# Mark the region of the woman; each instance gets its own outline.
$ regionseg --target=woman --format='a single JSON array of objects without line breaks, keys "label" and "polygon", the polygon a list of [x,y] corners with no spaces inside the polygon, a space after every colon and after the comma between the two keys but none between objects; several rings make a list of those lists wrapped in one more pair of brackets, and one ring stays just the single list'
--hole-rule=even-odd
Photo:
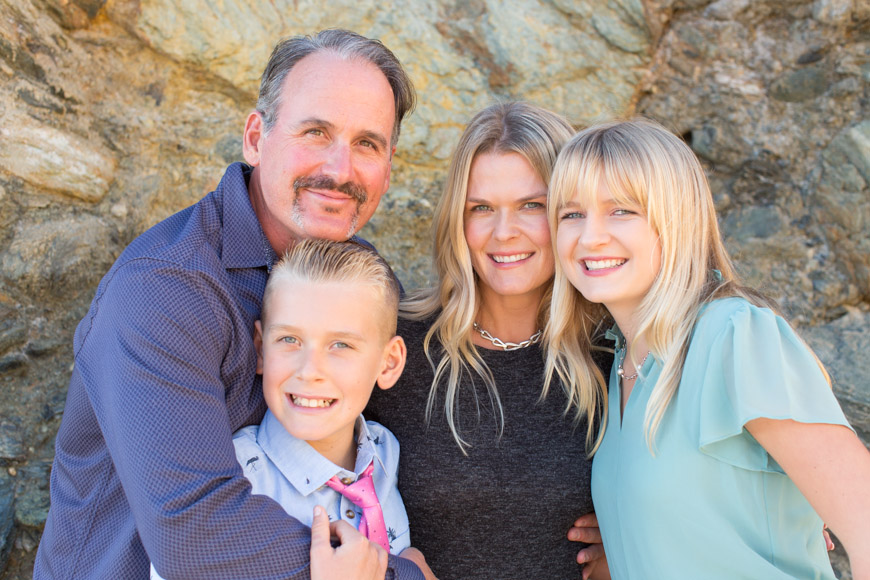
[{"label": "woman", "polygon": [[594,462],[592,488],[610,567],[615,578],[833,578],[816,512],[831,526],[850,554],[854,578],[870,578],[870,455],[848,425],[832,393],[825,369],[766,298],[739,283],[720,237],[710,189],[697,158],[683,142],[655,123],[638,120],[600,125],[581,132],[565,146],[554,169],[549,210],[559,261],[551,308],[547,370],[574,384],[574,389],[606,391],[583,361],[603,305],[616,323],[609,335],[616,341],[615,367],[610,376],[606,425]]},{"label": "woman", "polygon": [[[493,105],[475,116],[464,132],[451,161],[447,184],[434,216],[436,287],[412,294],[404,304],[399,329],[407,344],[408,358],[402,378],[393,390],[375,392],[365,415],[389,427],[402,444],[398,484],[408,512],[414,546],[422,550],[434,572],[443,579],[542,578],[580,578],[578,562],[593,556],[577,550],[565,536],[577,516],[593,510],[588,486],[592,463],[586,459],[597,421],[595,410],[602,402],[578,390],[543,389],[543,355],[539,341],[546,321],[554,264],[546,212],[547,187],[557,152],[573,131],[564,118],[524,103]],[[592,539],[576,527],[570,534],[573,539]]]}]

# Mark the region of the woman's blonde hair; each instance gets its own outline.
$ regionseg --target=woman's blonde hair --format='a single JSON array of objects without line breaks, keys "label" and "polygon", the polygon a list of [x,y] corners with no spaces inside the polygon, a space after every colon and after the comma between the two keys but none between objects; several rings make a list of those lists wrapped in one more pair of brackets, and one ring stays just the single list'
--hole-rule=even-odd
[{"label": "woman's blonde hair", "polygon": [[[440,386],[445,385],[444,412],[453,436],[463,453],[468,445],[462,438],[455,411],[458,391],[463,377],[467,377],[472,383],[477,376],[485,383],[492,407],[497,410],[499,434],[503,431],[504,419],[498,392],[491,373],[472,341],[472,329],[479,307],[478,277],[473,270],[470,253],[464,234],[464,212],[471,166],[477,156],[488,153],[521,155],[545,184],[549,183],[553,165],[560,148],[574,134],[571,125],[559,115],[526,103],[514,102],[492,105],[475,115],[464,131],[451,159],[445,188],[435,211],[433,222],[433,255],[436,286],[412,293],[400,306],[400,317],[416,320],[435,318],[424,339],[424,350],[435,373],[426,408],[427,421],[431,418]],[[537,316],[542,324],[546,321],[550,282]],[[431,346],[433,337],[442,345],[442,351],[437,363]],[[574,398],[570,396],[566,412]]]},{"label": "woman's blonde hair", "polygon": [[[647,441],[652,452],[656,433],[665,412],[678,387],[693,327],[703,304],[717,297],[740,296],[756,305],[779,310],[773,301],[740,283],[721,238],[711,192],[704,172],[696,156],[684,142],[659,124],[645,118],[599,124],[580,132],[564,147],[555,166],[548,204],[551,231],[557,232],[559,213],[570,200],[579,201],[581,206],[593,206],[600,186],[604,185],[616,201],[640,209],[659,238],[661,249],[661,269],[638,309],[633,339],[643,336],[653,356],[662,363],[662,371],[649,399],[644,420]],[[602,387],[590,379],[587,367],[589,337],[601,315],[601,306],[586,301],[570,284],[557,260],[548,336],[547,380],[555,373],[564,381],[576,381],[578,390],[599,389],[599,396],[606,398]],[[597,445],[605,431],[602,423]]]}]

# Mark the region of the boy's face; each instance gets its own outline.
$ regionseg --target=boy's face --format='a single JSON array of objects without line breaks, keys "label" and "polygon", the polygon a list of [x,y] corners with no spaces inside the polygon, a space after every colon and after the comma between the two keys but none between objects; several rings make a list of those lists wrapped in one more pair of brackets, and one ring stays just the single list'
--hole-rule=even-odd
[{"label": "boy's face", "polygon": [[400,376],[405,360],[405,345],[399,336],[387,336],[387,308],[380,292],[371,285],[341,282],[317,283],[289,277],[278,281],[269,296],[268,320],[256,322],[255,344],[258,350],[258,372],[262,373],[264,396],[269,408],[289,433],[312,444],[317,451],[331,459],[346,452],[353,440],[355,421],[367,404],[375,382],[383,389],[390,388]]}]

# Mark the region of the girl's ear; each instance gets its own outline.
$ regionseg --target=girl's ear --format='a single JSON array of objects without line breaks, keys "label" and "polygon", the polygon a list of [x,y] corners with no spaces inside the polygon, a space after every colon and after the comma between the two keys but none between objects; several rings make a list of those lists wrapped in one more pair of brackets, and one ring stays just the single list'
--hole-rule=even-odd
[{"label": "girl's ear", "polygon": [[262,375],[263,371],[263,340],[262,325],[260,319],[255,322],[255,332],[253,338],[254,344],[257,354],[257,360],[256,373]]},{"label": "girl's ear", "polygon": [[403,339],[399,336],[394,336],[385,346],[383,363],[381,371],[378,376],[377,383],[380,388],[385,390],[391,388],[398,380],[404,368],[406,359],[406,346]]}]

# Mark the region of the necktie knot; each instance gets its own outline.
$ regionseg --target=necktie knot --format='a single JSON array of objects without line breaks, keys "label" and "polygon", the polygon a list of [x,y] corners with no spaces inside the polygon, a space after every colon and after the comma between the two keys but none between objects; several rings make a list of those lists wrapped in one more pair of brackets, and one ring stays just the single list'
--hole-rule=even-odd
[{"label": "necktie knot", "polygon": [[328,486],[341,494],[354,504],[360,507],[363,511],[358,530],[370,540],[376,542],[389,552],[389,544],[381,506],[376,494],[372,475],[374,466],[372,461],[354,483],[343,484],[336,475],[326,482]]}]

